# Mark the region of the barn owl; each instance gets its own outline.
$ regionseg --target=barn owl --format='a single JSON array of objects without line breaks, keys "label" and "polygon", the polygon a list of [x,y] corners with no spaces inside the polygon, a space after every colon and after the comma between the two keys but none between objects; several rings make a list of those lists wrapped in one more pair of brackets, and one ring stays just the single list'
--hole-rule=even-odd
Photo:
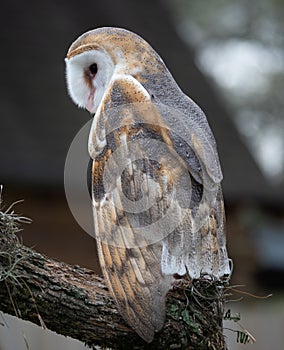
[{"label": "barn owl", "polygon": [[94,114],[88,145],[89,152],[92,159],[92,202],[95,234],[100,264],[110,292],[123,318],[146,342],[151,342],[155,333],[163,327],[165,315],[165,297],[177,276],[188,275],[191,279],[209,276],[219,279],[230,274],[230,266],[226,248],[223,199],[220,185],[222,177],[215,141],[204,114],[198,106],[182,92],[162,60],[152,47],[138,35],[123,29],[106,27],[89,31],[78,38],[70,47],[65,60],[68,91],[74,103]]}]

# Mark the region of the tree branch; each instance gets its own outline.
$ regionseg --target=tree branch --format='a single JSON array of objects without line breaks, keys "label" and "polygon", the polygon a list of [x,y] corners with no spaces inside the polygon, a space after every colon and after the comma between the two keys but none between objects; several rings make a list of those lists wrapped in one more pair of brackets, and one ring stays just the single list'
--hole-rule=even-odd
[{"label": "tree branch", "polygon": [[191,282],[181,278],[169,293],[167,299],[167,314],[165,324],[161,332],[156,334],[154,340],[151,344],[145,343],[121,318],[113,301],[109,294],[103,279],[90,270],[77,266],[72,266],[65,263],[56,261],[20,244],[15,233],[4,229],[3,221],[0,217],[0,310],[52,330],[63,335],[78,339],[93,348],[97,346],[106,347],[114,349],[211,349],[226,349],[222,328],[224,297],[224,287],[223,283],[205,278]]}]

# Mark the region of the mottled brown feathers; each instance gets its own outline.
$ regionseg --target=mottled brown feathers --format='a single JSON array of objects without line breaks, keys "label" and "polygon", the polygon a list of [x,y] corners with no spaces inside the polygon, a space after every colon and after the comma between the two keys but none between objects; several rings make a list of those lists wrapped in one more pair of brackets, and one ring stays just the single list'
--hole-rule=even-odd
[{"label": "mottled brown feathers", "polygon": [[[92,198],[95,232],[100,263],[111,294],[116,302],[121,315],[145,341],[150,342],[163,325],[165,314],[165,297],[176,275],[188,274],[192,278],[208,275],[217,279],[231,274],[226,248],[224,204],[220,184],[222,177],[215,141],[204,114],[198,106],[181,91],[159,56],[146,41],[137,35],[126,30],[117,28],[100,28],[85,33],[72,44],[67,54],[67,77],[70,95],[77,104],[93,112],[92,102],[96,101],[96,112],[89,139],[89,153],[93,159]],[[97,79],[93,76],[86,82],[82,77],[89,66],[96,62],[98,67]]]},{"label": "mottled brown feathers", "polygon": [[95,49],[106,51],[110,56],[116,65],[122,58],[125,62],[125,66],[120,68],[124,71],[137,69],[137,74],[139,74],[139,69],[145,69],[152,73],[165,70],[164,65],[161,59],[148,43],[139,36],[127,30],[118,28],[105,27],[89,31],[80,36],[70,47],[67,54],[67,58],[69,59],[83,52]]}]

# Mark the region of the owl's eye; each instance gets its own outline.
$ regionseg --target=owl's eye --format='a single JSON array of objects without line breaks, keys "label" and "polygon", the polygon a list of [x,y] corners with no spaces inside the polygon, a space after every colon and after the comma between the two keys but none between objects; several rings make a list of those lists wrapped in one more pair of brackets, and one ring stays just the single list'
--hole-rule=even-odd
[{"label": "owl's eye", "polygon": [[89,66],[89,70],[92,75],[96,75],[96,74],[98,70],[97,64],[95,63],[94,63]]}]

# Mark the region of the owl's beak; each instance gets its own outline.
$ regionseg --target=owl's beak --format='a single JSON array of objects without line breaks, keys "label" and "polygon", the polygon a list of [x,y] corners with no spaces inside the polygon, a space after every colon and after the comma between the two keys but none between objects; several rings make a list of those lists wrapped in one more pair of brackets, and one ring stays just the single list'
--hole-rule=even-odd
[{"label": "owl's beak", "polygon": [[94,108],[94,101],[95,89],[93,86],[90,90],[90,94],[89,94],[85,108],[91,113],[95,113],[97,111]]}]

